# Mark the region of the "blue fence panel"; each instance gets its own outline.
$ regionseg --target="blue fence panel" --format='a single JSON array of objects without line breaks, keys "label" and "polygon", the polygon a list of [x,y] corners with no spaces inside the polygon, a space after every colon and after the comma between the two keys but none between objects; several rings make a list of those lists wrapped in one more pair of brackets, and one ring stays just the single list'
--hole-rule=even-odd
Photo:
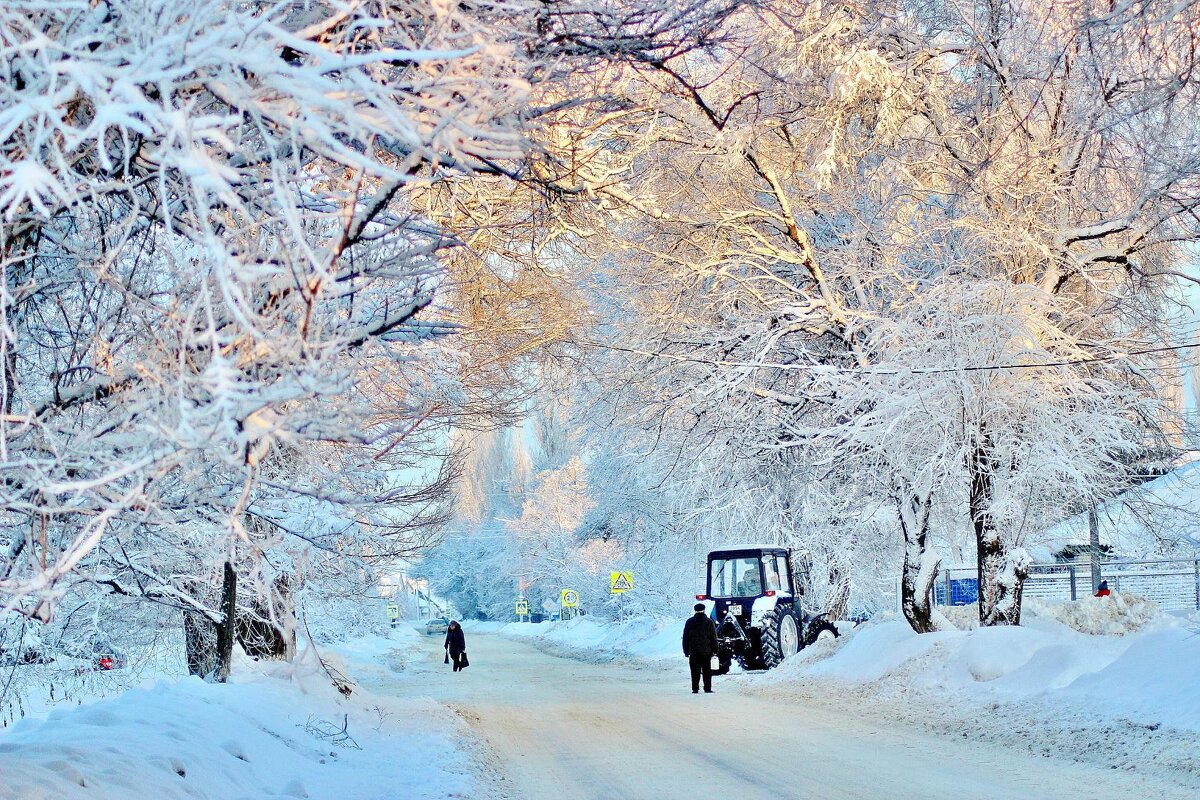
[{"label": "blue fence panel", "polygon": [[977,578],[950,580],[951,593],[950,605],[955,606],[969,605],[978,601],[979,593],[979,583]]},{"label": "blue fence panel", "polygon": [[935,603],[939,605],[964,606],[977,602],[979,593],[979,584],[977,578],[965,578],[961,579],[950,579],[949,584],[950,596],[949,603],[946,602],[946,581],[940,581],[935,584]]}]

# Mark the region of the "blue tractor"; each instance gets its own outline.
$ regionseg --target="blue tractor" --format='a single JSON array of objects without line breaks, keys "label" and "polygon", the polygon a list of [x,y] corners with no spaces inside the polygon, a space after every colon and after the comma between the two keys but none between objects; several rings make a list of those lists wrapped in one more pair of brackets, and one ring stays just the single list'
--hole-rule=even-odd
[{"label": "blue tractor", "polygon": [[705,604],[718,627],[719,674],[727,673],[734,658],[747,670],[770,669],[822,636],[838,636],[837,628],[823,614],[809,615],[801,604],[805,581],[793,568],[792,552],[785,547],[757,546],[717,550],[709,553],[707,561],[707,589],[705,595],[697,595]]}]

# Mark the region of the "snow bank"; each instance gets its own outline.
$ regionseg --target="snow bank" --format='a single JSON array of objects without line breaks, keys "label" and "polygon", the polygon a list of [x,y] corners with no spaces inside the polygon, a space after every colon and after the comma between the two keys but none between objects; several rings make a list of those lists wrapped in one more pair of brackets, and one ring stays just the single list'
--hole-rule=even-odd
[{"label": "snow bank", "polygon": [[[1165,619],[1165,615],[1157,605],[1150,600],[1128,593],[1121,593],[1103,597],[1085,597],[1073,602],[1049,601],[1031,597],[1024,600],[1023,607],[1023,621],[1027,623],[1045,617],[1052,618],[1077,631],[1090,634],[1121,635],[1153,627]],[[978,603],[939,608],[943,615],[956,627],[962,630],[978,629]]]},{"label": "snow bank", "polygon": [[946,638],[947,634],[934,633],[921,637],[914,633],[908,625],[886,624],[868,626],[857,635],[844,639],[845,643],[835,651],[836,656],[812,663],[810,659],[789,660],[773,675],[777,680],[786,677],[794,677],[794,673],[818,676],[831,676],[851,682],[870,682],[878,679],[907,661],[923,656],[939,641]]},{"label": "snow bank", "polygon": [[952,631],[916,635],[902,619],[862,625],[824,653],[803,653],[761,679],[775,685],[818,679],[853,685],[856,692],[925,690],[947,702],[954,697],[973,703],[1036,698],[1038,703],[1063,703],[1141,724],[1164,725],[1200,732],[1200,682],[1195,671],[1200,663],[1200,637],[1138,601],[1112,597],[1030,608],[1024,626]]},{"label": "snow bank", "polygon": [[1118,658],[1104,668],[1083,676],[1066,687],[1064,697],[1105,706],[1116,714],[1133,721],[1162,725],[1200,732],[1200,633],[1182,628],[1172,628],[1137,636]]},{"label": "snow bank", "polygon": [[561,622],[527,623],[509,623],[501,629],[502,635],[535,638],[556,647],[577,651],[586,651],[602,657],[630,657],[649,660],[660,660],[682,657],[681,643],[683,620],[664,620],[648,619],[617,623],[597,622],[588,616]]},{"label": "snow bank", "polygon": [[[460,755],[461,723],[433,700],[409,701],[374,695],[359,688],[347,699],[336,692],[311,656],[293,665],[240,663],[230,684],[207,684],[195,678],[159,683],[85,706],[53,711],[43,719],[25,719],[0,733],[0,798],[7,800],[72,800],[76,798],[215,798],[337,798],[341,800],[473,796],[474,784],[467,758]],[[366,658],[389,646],[388,639],[378,637],[348,645]]]},{"label": "snow bank", "polygon": [[1158,606],[1151,601],[1128,593],[1118,593],[1105,597],[1086,597],[1073,602],[1050,604],[1039,604],[1035,607],[1039,613],[1048,614],[1074,630],[1089,634],[1123,635],[1147,628],[1163,619],[1163,615]]}]

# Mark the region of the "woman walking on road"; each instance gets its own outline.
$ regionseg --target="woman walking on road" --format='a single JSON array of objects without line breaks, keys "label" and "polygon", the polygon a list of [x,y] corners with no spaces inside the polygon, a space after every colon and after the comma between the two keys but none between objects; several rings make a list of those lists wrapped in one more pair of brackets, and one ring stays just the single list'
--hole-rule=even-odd
[{"label": "woman walking on road", "polygon": [[458,621],[452,620],[449,624],[446,636],[444,647],[448,654],[449,659],[453,664],[453,671],[459,671],[467,666],[465,639],[464,631]]}]

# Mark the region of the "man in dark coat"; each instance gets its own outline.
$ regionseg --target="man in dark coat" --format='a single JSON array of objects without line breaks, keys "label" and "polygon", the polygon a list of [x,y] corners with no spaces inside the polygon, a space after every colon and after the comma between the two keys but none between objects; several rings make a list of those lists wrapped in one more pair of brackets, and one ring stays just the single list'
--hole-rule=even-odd
[{"label": "man in dark coat", "polygon": [[717,653],[718,647],[717,631],[715,623],[705,612],[705,604],[697,603],[694,607],[695,614],[685,622],[682,639],[683,653],[689,660],[691,677],[692,693],[698,693],[702,675],[705,693],[712,693],[712,675],[711,658]]}]

